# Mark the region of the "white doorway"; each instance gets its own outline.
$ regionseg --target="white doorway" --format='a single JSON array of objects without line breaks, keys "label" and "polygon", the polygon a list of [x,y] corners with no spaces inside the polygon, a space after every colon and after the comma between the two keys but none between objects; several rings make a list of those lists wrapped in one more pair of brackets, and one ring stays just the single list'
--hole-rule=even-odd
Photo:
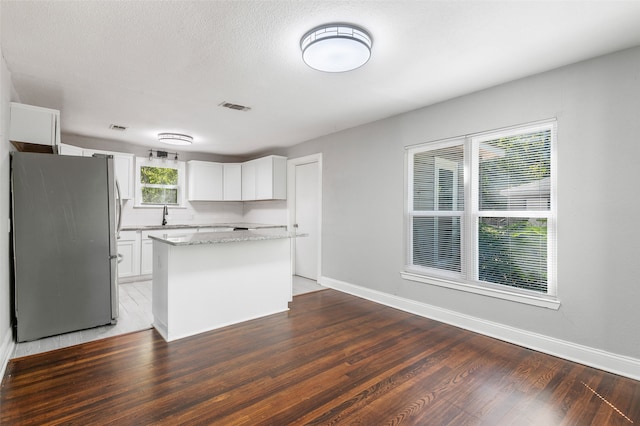
[{"label": "white doorway", "polygon": [[321,230],[322,188],[322,154],[315,154],[309,156],[288,160],[288,202],[290,227],[301,233],[308,234],[308,236],[294,239],[294,274],[318,282],[321,270]]}]

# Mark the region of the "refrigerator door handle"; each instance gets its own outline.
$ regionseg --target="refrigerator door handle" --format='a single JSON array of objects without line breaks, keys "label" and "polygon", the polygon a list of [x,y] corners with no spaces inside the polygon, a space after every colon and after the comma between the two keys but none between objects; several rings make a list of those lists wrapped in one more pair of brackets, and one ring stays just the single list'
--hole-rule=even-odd
[{"label": "refrigerator door handle", "polygon": [[116,178],[115,183],[115,184],[117,195],[117,204],[118,210],[117,219],[116,234],[116,238],[119,239],[120,237],[121,228],[122,222],[122,203],[121,192],[118,180]]}]

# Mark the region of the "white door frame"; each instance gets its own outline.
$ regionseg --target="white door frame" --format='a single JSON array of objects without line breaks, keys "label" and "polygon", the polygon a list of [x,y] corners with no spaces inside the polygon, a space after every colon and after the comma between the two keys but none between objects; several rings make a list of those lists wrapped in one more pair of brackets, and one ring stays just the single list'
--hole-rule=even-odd
[{"label": "white door frame", "polygon": [[[322,273],[322,265],[321,261],[322,249],[322,161],[322,153],[319,153],[297,158],[289,159],[287,163],[287,208],[288,224],[289,230],[295,230],[294,226],[296,195],[295,187],[296,179],[295,166],[313,163],[317,163],[318,173],[318,208],[317,217],[318,221],[317,252],[317,262],[318,268],[316,280],[320,280]],[[295,275],[295,239],[292,239],[293,243],[292,256],[293,254],[293,272]]]}]

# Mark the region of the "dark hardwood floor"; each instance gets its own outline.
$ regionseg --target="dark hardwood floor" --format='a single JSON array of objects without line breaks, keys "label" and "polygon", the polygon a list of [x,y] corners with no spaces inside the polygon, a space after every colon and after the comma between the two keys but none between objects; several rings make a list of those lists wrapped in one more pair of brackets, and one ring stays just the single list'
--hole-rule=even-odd
[{"label": "dark hardwood floor", "polygon": [[281,425],[324,424],[391,425],[460,425],[475,424],[498,425],[640,425],[640,382],[539,353],[331,290],[296,296],[289,311],[166,344],[153,329],[11,360],[2,383],[0,399],[1,425],[88,424],[142,425],[153,424]]}]

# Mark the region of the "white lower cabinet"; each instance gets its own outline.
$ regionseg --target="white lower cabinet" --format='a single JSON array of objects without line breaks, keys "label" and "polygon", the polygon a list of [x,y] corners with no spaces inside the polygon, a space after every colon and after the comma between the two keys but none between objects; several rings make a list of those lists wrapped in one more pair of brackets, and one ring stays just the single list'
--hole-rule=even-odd
[{"label": "white lower cabinet", "polygon": [[142,239],[141,244],[140,274],[145,275],[152,274],[153,269],[152,266],[152,245],[153,247],[152,240],[147,237]]},{"label": "white lower cabinet", "polygon": [[223,227],[217,226],[215,227],[185,228],[175,229],[160,229],[144,231],[121,231],[118,243],[118,252],[121,256],[121,260],[118,266],[118,278],[124,278],[138,276],[152,275],[153,269],[153,240],[148,236],[155,234],[172,236],[200,232],[220,232],[233,231],[234,227]]},{"label": "white lower cabinet", "polygon": [[182,228],[180,229],[169,229],[163,230],[161,229],[157,230],[143,231],[141,234],[140,257],[139,263],[140,267],[139,275],[150,275],[153,271],[153,240],[149,238],[149,235],[157,234],[162,235],[179,235],[198,232],[198,228]]},{"label": "white lower cabinet", "polygon": [[118,278],[125,278],[140,275],[140,233],[137,231],[120,231],[120,237],[117,241],[117,249],[119,258],[118,269]]}]

